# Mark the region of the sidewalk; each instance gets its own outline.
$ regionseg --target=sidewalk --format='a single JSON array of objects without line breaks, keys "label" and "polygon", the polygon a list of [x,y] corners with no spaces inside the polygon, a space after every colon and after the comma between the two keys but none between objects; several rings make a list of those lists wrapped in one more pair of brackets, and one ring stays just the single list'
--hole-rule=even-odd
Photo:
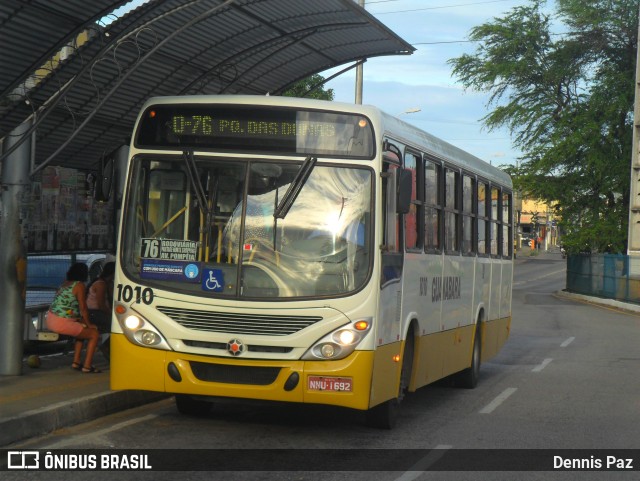
[{"label": "sidewalk", "polygon": [[[555,296],[571,300],[595,305],[601,307],[617,309],[623,311],[634,314],[640,314],[640,305],[616,300],[574,293],[563,290],[555,292]],[[523,247],[522,249],[518,249],[516,257],[513,264],[518,265],[528,262],[532,262],[550,260],[563,260],[558,247],[553,247],[547,251],[542,250],[532,253],[528,247]]]},{"label": "sidewalk", "polygon": [[30,368],[27,364],[25,355],[21,376],[0,376],[0,446],[5,446],[25,439],[84,422],[119,411],[165,398],[167,394],[139,391],[111,391],[109,387],[109,376],[108,363],[101,353],[97,352],[93,364],[104,372],[96,374],[84,374],[71,368],[73,352],[64,354],[46,355],[40,356],[41,364],[40,368]]}]

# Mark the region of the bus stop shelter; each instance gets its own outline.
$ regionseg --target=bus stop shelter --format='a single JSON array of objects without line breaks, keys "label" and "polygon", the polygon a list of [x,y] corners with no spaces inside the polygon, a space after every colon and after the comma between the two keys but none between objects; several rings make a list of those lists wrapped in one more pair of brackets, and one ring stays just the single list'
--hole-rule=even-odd
[{"label": "bus stop shelter", "polygon": [[[296,81],[339,65],[356,64],[374,56],[411,54],[415,49],[351,0],[154,0],[133,2],[106,0],[23,0],[0,3],[0,140],[2,147],[0,166],[2,194],[0,205],[0,312],[0,374],[20,375],[24,310],[25,261],[23,196],[32,176],[50,164],[86,170],[98,170],[104,156],[127,144],[135,118],[143,102],[151,96],[199,94],[240,94],[279,95]],[[128,4],[134,9],[116,10]]]}]

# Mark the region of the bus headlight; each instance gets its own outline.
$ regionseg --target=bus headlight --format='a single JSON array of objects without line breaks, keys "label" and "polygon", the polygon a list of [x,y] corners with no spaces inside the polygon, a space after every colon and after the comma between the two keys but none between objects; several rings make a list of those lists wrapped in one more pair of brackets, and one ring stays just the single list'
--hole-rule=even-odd
[{"label": "bus headlight", "polygon": [[134,331],[138,329],[142,324],[142,322],[139,317],[138,317],[134,315],[131,315],[126,318],[125,317],[124,323],[125,327],[129,329]]},{"label": "bus headlight", "polygon": [[143,344],[147,346],[153,346],[159,344],[163,339],[156,333],[152,331],[143,329],[135,333],[136,340]]},{"label": "bus headlight", "polygon": [[156,327],[138,313],[119,304],[115,310],[117,319],[121,327],[124,334],[130,342],[136,345],[165,350],[171,350],[167,342]]},{"label": "bus headlight", "polygon": [[358,344],[362,341],[371,328],[371,319],[362,319],[354,323],[339,328],[320,339],[302,356],[301,360],[336,360],[344,358],[353,352]]}]

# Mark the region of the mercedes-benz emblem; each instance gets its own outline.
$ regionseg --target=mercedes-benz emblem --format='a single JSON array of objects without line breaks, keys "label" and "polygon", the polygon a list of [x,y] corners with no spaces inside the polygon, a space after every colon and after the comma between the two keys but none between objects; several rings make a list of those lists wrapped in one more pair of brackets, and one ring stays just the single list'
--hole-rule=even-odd
[{"label": "mercedes-benz emblem", "polygon": [[233,356],[238,356],[245,352],[245,347],[242,341],[238,339],[233,339],[227,343],[227,349],[229,353]]}]

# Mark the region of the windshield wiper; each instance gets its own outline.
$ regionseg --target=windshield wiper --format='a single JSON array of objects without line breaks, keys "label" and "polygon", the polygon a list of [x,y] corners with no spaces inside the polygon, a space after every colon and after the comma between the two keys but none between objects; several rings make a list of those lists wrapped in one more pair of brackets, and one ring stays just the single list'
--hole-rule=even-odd
[{"label": "windshield wiper", "polygon": [[276,208],[273,213],[274,219],[284,219],[309,177],[317,161],[316,157],[309,156],[305,160],[298,171],[295,177]]},{"label": "windshield wiper", "polygon": [[208,222],[210,215],[208,206],[206,202],[206,197],[201,184],[197,176],[197,169],[195,164],[194,155],[192,150],[185,150],[183,153],[183,158],[185,162],[187,174],[188,177],[197,199],[201,210],[205,215]]}]

